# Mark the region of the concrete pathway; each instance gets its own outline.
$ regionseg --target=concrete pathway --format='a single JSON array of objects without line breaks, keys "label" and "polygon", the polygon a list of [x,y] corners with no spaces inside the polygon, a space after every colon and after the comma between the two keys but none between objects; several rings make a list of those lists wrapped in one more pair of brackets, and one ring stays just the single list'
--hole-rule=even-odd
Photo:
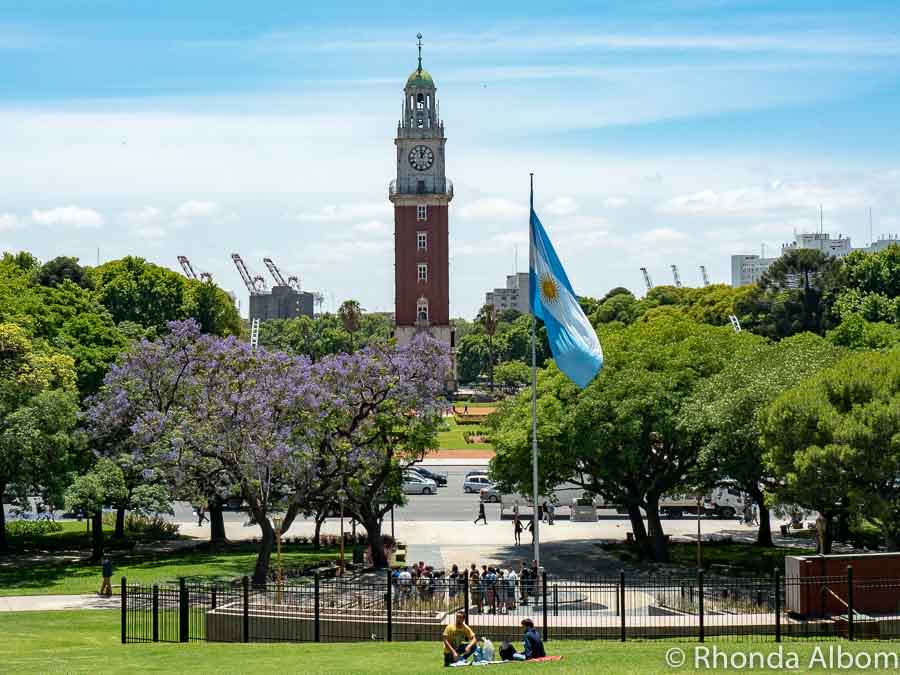
[{"label": "concrete pathway", "polygon": [[121,606],[120,597],[105,597],[94,595],[37,595],[0,597],[0,612],[64,610],[102,609],[115,609]]}]

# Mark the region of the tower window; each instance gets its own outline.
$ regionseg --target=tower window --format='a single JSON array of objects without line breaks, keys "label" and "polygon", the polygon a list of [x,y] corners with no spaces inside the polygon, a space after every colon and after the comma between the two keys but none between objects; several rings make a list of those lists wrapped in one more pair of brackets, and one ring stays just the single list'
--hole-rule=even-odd
[{"label": "tower window", "polygon": [[423,282],[428,281],[428,267],[427,263],[418,263],[417,266],[417,275],[418,281]]},{"label": "tower window", "polygon": [[427,221],[427,205],[417,205],[417,221]]},{"label": "tower window", "polygon": [[417,232],[417,249],[421,251],[427,250],[427,232]]},{"label": "tower window", "polygon": [[429,304],[427,299],[421,296],[417,302],[416,315],[417,321],[423,322],[427,322],[429,319]]},{"label": "tower window", "polygon": [[416,101],[416,108],[419,110],[423,110],[425,106],[425,99],[423,94],[419,93],[417,96]]}]

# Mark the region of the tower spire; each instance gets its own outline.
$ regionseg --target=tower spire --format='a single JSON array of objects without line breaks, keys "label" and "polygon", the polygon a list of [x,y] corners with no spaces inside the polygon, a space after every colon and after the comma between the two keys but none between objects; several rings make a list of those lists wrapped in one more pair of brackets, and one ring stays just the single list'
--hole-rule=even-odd
[{"label": "tower spire", "polygon": [[422,71],[422,58],[421,54],[422,48],[422,35],[419,31],[417,34],[418,43],[417,41],[418,53],[418,66],[417,71],[420,72]]}]

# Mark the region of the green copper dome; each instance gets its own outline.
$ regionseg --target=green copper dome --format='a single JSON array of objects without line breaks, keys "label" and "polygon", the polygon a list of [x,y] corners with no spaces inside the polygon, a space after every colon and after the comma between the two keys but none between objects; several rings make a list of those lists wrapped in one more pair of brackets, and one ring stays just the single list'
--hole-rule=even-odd
[{"label": "green copper dome", "polygon": [[435,87],[435,85],[431,75],[424,69],[420,67],[412,72],[407,81],[407,86],[420,86]]}]

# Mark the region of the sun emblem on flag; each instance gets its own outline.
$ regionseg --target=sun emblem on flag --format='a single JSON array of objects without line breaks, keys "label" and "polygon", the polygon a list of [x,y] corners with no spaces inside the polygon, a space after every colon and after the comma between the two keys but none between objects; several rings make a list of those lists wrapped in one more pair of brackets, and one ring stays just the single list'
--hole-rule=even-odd
[{"label": "sun emblem on flag", "polygon": [[556,280],[549,275],[545,274],[540,278],[540,292],[545,301],[550,302],[556,302],[559,298],[559,291]]}]

